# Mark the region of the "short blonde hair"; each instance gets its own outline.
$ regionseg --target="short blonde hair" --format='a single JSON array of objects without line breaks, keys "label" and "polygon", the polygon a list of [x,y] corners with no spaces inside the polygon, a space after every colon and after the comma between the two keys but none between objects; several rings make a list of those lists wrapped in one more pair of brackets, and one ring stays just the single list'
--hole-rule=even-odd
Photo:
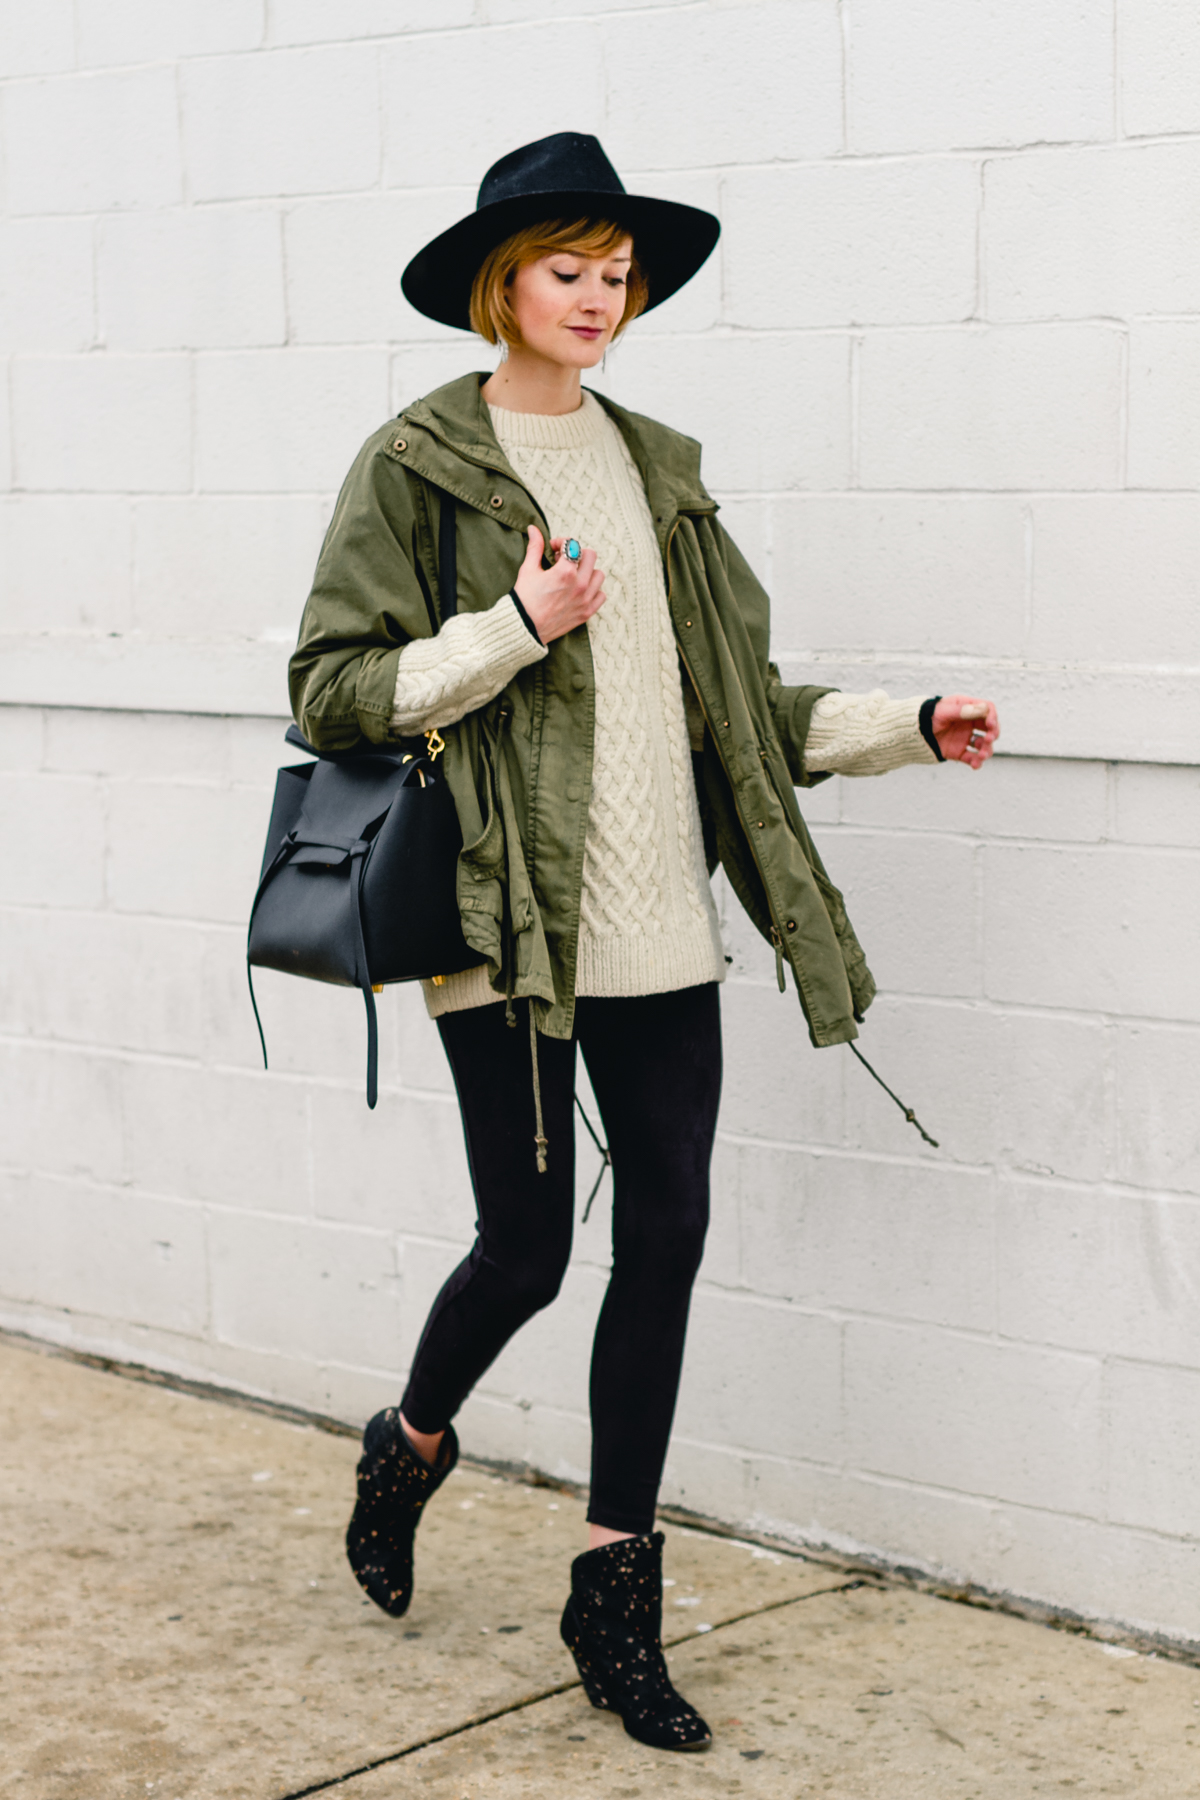
[{"label": "short blonde hair", "polygon": [[[525,228],[506,239],[485,258],[473,281],[469,312],[470,328],[492,346],[502,342],[514,347],[521,339],[512,305],[512,283],[518,269],[551,254],[565,252],[593,257],[609,256],[631,234],[624,228],[608,220],[581,219],[574,221],[547,221]],[[626,278],[625,310],[614,334],[613,342],[647,304],[649,293],[647,282],[634,254]]]}]

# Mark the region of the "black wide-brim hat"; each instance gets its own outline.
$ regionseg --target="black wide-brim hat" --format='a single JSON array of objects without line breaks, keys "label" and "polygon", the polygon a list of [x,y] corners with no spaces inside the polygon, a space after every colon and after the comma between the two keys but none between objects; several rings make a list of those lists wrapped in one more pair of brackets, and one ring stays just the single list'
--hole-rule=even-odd
[{"label": "black wide-brim hat", "polygon": [[595,136],[563,131],[506,154],[487,171],[479,190],[476,209],[425,246],[406,267],[400,284],[405,297],[417,310],[441,323],[470,330],[469,305],[474,279],[486,255],[518,230],[547,221],[609,220],[628,231],[634,241],[634,253],[650,289],[645,311],[659,305],[682,287],[709,258],[721,231],[715,215],[681,203],[628,194]]}]

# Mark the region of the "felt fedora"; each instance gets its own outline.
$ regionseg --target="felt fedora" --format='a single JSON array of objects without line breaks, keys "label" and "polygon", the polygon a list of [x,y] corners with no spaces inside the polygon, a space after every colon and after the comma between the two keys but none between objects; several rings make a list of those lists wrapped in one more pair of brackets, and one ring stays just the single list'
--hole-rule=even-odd
[{"label": "felt fedora", "polygon": [[404,295],[417,310],[441,323],[469,330],[469,303],[474,278],[487,254],[516,231],[544,221],[609,220],[629,231],[650,291],[646,311],[666,300],[691,278],[711,254],[720,233],[720,222],[709,212],[680,203],[628,194],[595,136],[564,131],[519,148],[499,160],[487,171],[479,190],[476,209],[426,245],[407,266],[400,282]]}]

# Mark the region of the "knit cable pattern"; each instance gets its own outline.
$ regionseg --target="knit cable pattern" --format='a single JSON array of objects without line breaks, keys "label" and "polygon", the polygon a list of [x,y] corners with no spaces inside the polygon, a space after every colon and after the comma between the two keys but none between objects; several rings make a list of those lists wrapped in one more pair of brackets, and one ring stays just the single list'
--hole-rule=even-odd
[{"label": "knit cable pattern", "polygon": [[644,486],[620,433],[594,397],[586,394],[578,412],[559,417],[492,411],[493,421],[505,453],[543,508],[554,535],[574,534],[595,551],[605,576],[606,602],[587,624],[596,683],[593,776],[583,866],[576,993],[612,995],[655,992],[723,978],[726,967],[706,869],[678,664],[659,550]]}]

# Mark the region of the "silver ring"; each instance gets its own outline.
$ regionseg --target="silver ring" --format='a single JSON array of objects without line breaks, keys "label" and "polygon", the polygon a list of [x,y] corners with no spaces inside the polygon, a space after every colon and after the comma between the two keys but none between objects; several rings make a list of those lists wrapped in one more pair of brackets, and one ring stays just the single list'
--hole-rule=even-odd
[{"label": "silver ring", "polygon": [[969,736],[968,747],[973,750],[978,750],[984,743],[985,739],[983,733],[977,730],[973,730]]},{"label": "silver ring", "polygon": [[582,548],[577,538],[569,535],[564,541],[562,553],[577,569],[581,560]]}]

